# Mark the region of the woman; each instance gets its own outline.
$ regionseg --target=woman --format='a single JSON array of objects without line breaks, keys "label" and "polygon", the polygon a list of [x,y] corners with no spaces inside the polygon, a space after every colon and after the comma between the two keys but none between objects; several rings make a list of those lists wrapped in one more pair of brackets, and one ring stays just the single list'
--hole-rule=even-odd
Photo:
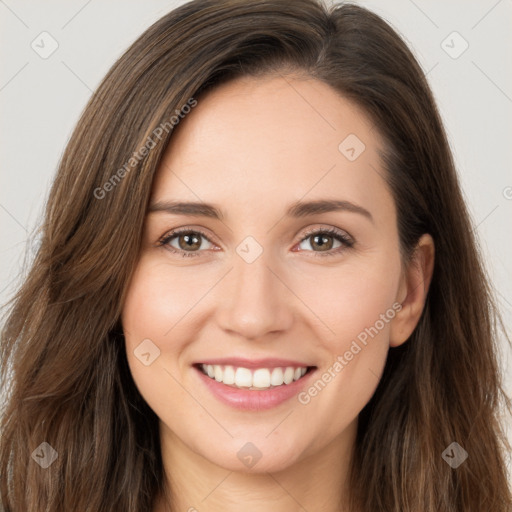
[{"label": "woman", "polygon": [[498,407],[510,404],[502,390],[496,355],[496,311],[482,266],[441,120],[421,69],[399,36],[380,17],[356,5],[342,5],[328,9],[312,0],[224,1],[195,0],[174,10],[150,27],[113,66],[89,103],[67,147],[48,201],[41,246],[31,272],[14,300],[2,335],[3,389],[6,394],[0,450],[1,502],[5,511],[127,511],[229,510],[391,511],[508,511],[511,505]]}]

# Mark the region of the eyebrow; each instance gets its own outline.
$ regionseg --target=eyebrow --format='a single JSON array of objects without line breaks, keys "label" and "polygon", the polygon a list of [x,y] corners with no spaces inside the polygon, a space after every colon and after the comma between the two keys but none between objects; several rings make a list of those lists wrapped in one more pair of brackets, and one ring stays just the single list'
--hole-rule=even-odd
[{"label": "eyebrow", "polygon": [[[373,217],[369,211],[362,207],[349,201],[321,199],[305,202],[298,201],[290,205],[286,211],[285,216],[296,218],[302,218],[312,215],[331,212],[344,211],[360,214],[369,220],[374,223]],[[161,212],[172,214],[191,216],[202,216],[222,220],[225,218],[221,210],[212,204],[200,202],[159,201],[152,204],[148,209],[148,213]]]}]

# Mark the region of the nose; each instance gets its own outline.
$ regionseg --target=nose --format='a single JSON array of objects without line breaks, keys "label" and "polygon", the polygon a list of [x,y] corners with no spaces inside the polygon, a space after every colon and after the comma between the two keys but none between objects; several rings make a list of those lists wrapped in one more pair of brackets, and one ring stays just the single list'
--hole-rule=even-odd
[{"label": "nose", "polygon": [[264,253],[250,264],[235,254],[233,268],[223,281],[222,286],[220,303],[217,309],[217,317],[220,327],[226,332],[251,340],[263,339],[271,334],[275,335],[289,329],[293,321],[293,309],[294,297],[292,291],[286,286],[284,277],[269,265]]}]

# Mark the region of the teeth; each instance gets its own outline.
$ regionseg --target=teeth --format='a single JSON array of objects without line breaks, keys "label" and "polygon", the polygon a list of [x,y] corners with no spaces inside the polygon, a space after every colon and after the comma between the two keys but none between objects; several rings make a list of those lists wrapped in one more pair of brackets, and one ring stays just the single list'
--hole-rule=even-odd
[{"label": "teeth", "polygon": [[[252,374],[250,370],[245,368],[237,368],[235,375],[235,385],[238,387],[252,387]],[[218,368],[223,369],[221,367],[217,366]]]},{"label": "teeth", "polygon": [[233,367],[231,366],[225,366],[222,380],[224,384],[233,385],[235,382],[235,371]]},{"label": "teeth", "polygon": [[234,368],[233,366],[207,365],[202,364],[201,367],[202,371],[211,378],[228,385],[241,388],[258,389],[267,389],[285,384],[285,386],[301,378],[307,371],[307,367],[280,367],[268,369],[266,368],[260,368],[253,371],[249,369],[241,367]]},{"label": "teeth", "polygon": [[260,388],[270,388],[270,371],[267,369],[257,369],[252,376],[252,386]]},{"label": "teeth", "polygon": [[284,382],[285,384],[289,384],[293,381],[294,373],[294,368],[290,367],[287,367],[284,373]]},{"label": "teeth", "polygon": [[283,376],[283,372],[282,368],[275,368],[272,372],[270,382],[272,386],[277,386],[282,385],[284,381]]}]

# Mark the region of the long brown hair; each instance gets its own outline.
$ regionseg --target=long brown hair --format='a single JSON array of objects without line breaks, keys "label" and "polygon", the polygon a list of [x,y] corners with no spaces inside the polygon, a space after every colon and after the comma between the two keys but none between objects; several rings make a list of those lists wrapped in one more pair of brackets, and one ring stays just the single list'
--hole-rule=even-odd
[{"label": "long brown hair", "polygon": [[[431,233],[437,247],[434,273],[423,315],[411,338],[399,348],[391,348],[377,391],[360,414],[357,440],[351,467],[351,509],[366,512],[454,512],[509,511],[512,502],[507,480],[504,448],[509,448],[500,423],[500,408],[510,412],[510,401],[503,391],[497,358],[498,315],[480,257],[443,126],[425,76],[404,42],[386,22],[368,10],[350,3],[328,7],[313,0],[195,0],[177,8],[152,25],[113,66],[88,103],[64,153],[47,204],[40,248],[25,280],[9,304],[1,339],[3,408],[0,453],[0,500],[5,512],[111,511],[138,512],[151,510],[155,496],[162,491],[163,471],[158,433],[158,419],[137,391],[127,364],[120,315],[127,286],[138,260],[142,230],[153,178],[172,133],[171,118],[219,84],[244,75],[297,73],[319,79],[364,109],[385,141],[382,162],[396,203],[402,256],[406,259],[423,233]],[[455,470],[443,460],[442,453],[455,440],[469,453],[468,459]],[[34,460],[55,455],[43,441],[50,445],[58,456],[45,470]],[[149,151],[139,151],[151,137],[153,143]]]}]

